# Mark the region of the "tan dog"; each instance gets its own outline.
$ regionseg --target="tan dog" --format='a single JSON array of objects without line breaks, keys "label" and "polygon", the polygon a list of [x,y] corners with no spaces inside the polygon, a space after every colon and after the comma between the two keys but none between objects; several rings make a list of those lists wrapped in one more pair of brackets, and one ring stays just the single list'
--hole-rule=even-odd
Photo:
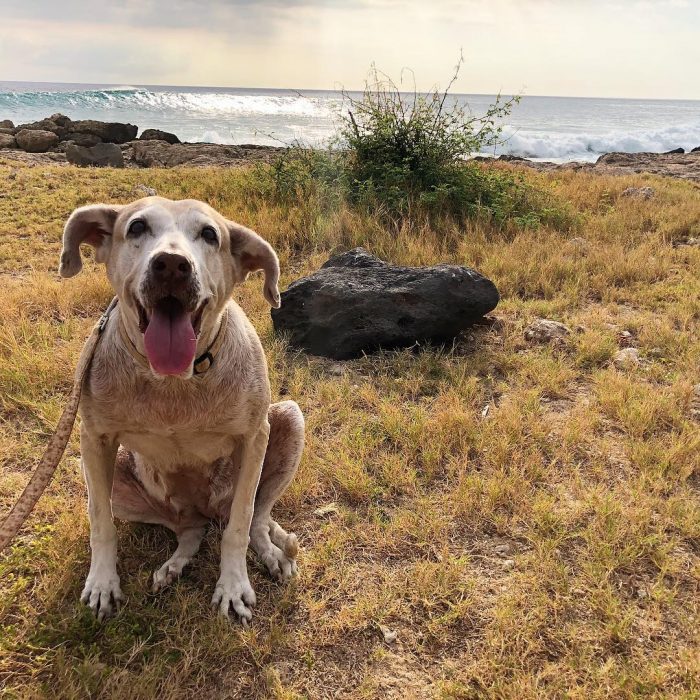
[{"label": "tan dog", "polygon": [[81,598],[101,620],[109,616],[122,597],[117,569],[117,538],[113,518],[164,525],[176,532],[179,544],[173,556],[154,573],[153,586],[156,591],[178,577],[199,548],[208,521],[227,522],[221,543],[221,570],[211,603],[226,617],[232,610],[245,625],[251,620],[256,598],[247,574],[246,553],[249,542],[274,577],[284,581],[295,573],[296,536],[285,532],[271,517],[271,509],[293,478],[303,449],[304,421],[296,402],[287,401],[270,405],[270,390],[264,353],[258,337],[242,310],[230,299],[233,288],[255,270],[264,271],[264,296],[272,306],[279,306],[277,257],[270,245],[252,231],[225,219],[208,205],[193,200],[174,201],[152,196],[124,206],[94,205],[75,210],[65,225],[60,273],[68,278],[81,270],[80,244],[94,245],[97,260],[104,263],[119,303],[112,313],[86,379],[81,404],[81,448],[91,530],[91,566]]}]

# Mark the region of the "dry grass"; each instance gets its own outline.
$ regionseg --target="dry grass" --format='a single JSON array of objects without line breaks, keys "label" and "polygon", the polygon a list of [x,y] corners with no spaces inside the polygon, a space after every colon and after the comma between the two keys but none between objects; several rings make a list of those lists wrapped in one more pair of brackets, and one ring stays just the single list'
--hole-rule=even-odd
[{"label": "dry grass", "polygon": [[[279,249],[286,282],[317,267],[333,249],[361,244],[395,262],[417,264],[451,261],[473,265],[496,281],[503,295],[497,326],[467,333],[453,348],[381,354],[331,369],[331,363],[290,352],[274,336],[256,279],[236,294],[267,347],[275,395],[296,398],[308,419],[308,444],[298,477],[276,511],[281,522],[298,533],[303,546],[298,581],[286,588],[270,582],[251,557],[251,577],[260,602],[251,632],[214,619],[207,606],[217,574],[218,533],[212,532],[182,581],[159,596],[149,594],[150,574],[174,548],[173,537],[161,528],[120,524],[120,571],[127,604],[115,619],[100,627],[77,601],[88,566],[88,532],[75,436],[54,482],[0,566],[0,686],[9,697],[177,698],[234,696],[258,698],[700,698],[700,498],[700,436],[691,408],[693,386],[700,381],[700,249],[672,245],[688,236],[699,236],[700,191],[688,183],[650,178],[605,178],[569,173],[533,177],[581,213],[577,230],[495,231],[484,225],[387,228],[348,209],[325,214],[311,201],[288,210],[271,206],[253,195],[245,171],[93,171],[0,164],[0,510],[6,512],[25,482],[61,410],[82,341],[111,294],[100,270],[89,264],[81,277],[61,282],[56,273],[61,225],[74,206],[99,200],[129,201],[141,181],[168,197],[199,197],[257,229]],[[578,328],[563,346],[531,346],[522,338],[525,325],[543,315]],[[624,329],[640,352],[642,364],[618,370],[611,362]],[[650,202],[620,198],[623,188],[645,183],[658,190]],[[380,626],[397,631],[397,642],[385,643]]]}]

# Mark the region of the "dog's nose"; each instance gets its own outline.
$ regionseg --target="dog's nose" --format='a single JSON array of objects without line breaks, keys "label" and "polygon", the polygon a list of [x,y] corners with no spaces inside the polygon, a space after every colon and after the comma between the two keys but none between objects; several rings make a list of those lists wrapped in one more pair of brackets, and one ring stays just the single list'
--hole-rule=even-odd
[{"label": "dog's nose", "polygon": [[151,261],[150,265],[154,280],[160,283],[182,283],[186,282],[190,279],[192,272],[192,266],[188,259],[179,254],[162,252],[156,255]]}]

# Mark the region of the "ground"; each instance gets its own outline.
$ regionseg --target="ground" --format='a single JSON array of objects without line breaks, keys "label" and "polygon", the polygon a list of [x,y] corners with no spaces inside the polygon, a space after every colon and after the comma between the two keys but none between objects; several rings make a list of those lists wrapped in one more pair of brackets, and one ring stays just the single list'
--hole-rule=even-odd
[{"label": "ground", "polygon": [[[695,184],[650,176],[604,177],[563,171],[525,176],[571,206],[575,215],[567,229],[494,227],[487,223],[391,225],[343,207],[325,212],[312,201],[285,208],[264,202],[245,169],[96,171],[46,165],[34,167],[0,160],[0,513],[6,513],[26,482],[60,414],[83,339],[112,296],[101,269],[89,261],[81,276],[62,282],[56,274],[62,225],[74,206],[97,201],[125,202],[139,196],[142,183],[164,196],[201,198],[267,237],[280,253],[284,284],[318,267],[332,252],[358,245],[397,264],[452,262],[471,265],[494,280],[503,295],[492,325],[472,329],[451,346],[381,354],[339,364],[289,350],[274,336],[257,276],[237,291],[236,298],[253,321],[267,351],[275,397],[296,399],[307,417],[308,439],[299,475],[275,511],[278,521],[301,539],[300,574],[290,586],[273,583],[251,555],[249,565],[259,604],[250,631],[225,623],[209,612],[209,601],[217,576],[218,532],[214,530],[180,582],[159,595],[150,594],[151,573],[174,551],[174,538],[162,528],[119,523],[119,568],[127,601],[117,617],[100,626],[78,600],[90,560],[85,489],[79,472],[77,430],[53,482],[9,551],[0,558],[0,686],[8,697],[175,698],[700,698],[700,430],[700,399],[693,390],[700,381],[700,247],[681,244],[700,234],[700,190]],[[525,339],[524,329],[538,317],[562,321],[573,331],[560,342],[539,344]],[[615,363],[616,354],[624,345],[639,349],[639,362]],[[651,199],[620,196],[629,186],[654,188]]]}]

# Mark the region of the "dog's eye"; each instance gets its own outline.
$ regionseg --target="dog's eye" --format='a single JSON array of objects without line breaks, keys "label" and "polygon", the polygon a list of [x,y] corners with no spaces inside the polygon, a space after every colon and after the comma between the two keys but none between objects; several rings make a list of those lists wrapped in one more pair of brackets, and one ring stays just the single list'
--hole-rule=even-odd
[{"label": "dog's eye", "polygon": [[202,229],[201,233],[201,237],[208,243],[215,246],[218,242],[218,236],[214,228],[209,226],[207,226]]},{"label": "dog's eye", "polygon": [[132,237],[137,237],[143,234],[148,229],[147,225],[145,221],[140,219],[137,219],[130,224],[127,231],[127,236]]}]

